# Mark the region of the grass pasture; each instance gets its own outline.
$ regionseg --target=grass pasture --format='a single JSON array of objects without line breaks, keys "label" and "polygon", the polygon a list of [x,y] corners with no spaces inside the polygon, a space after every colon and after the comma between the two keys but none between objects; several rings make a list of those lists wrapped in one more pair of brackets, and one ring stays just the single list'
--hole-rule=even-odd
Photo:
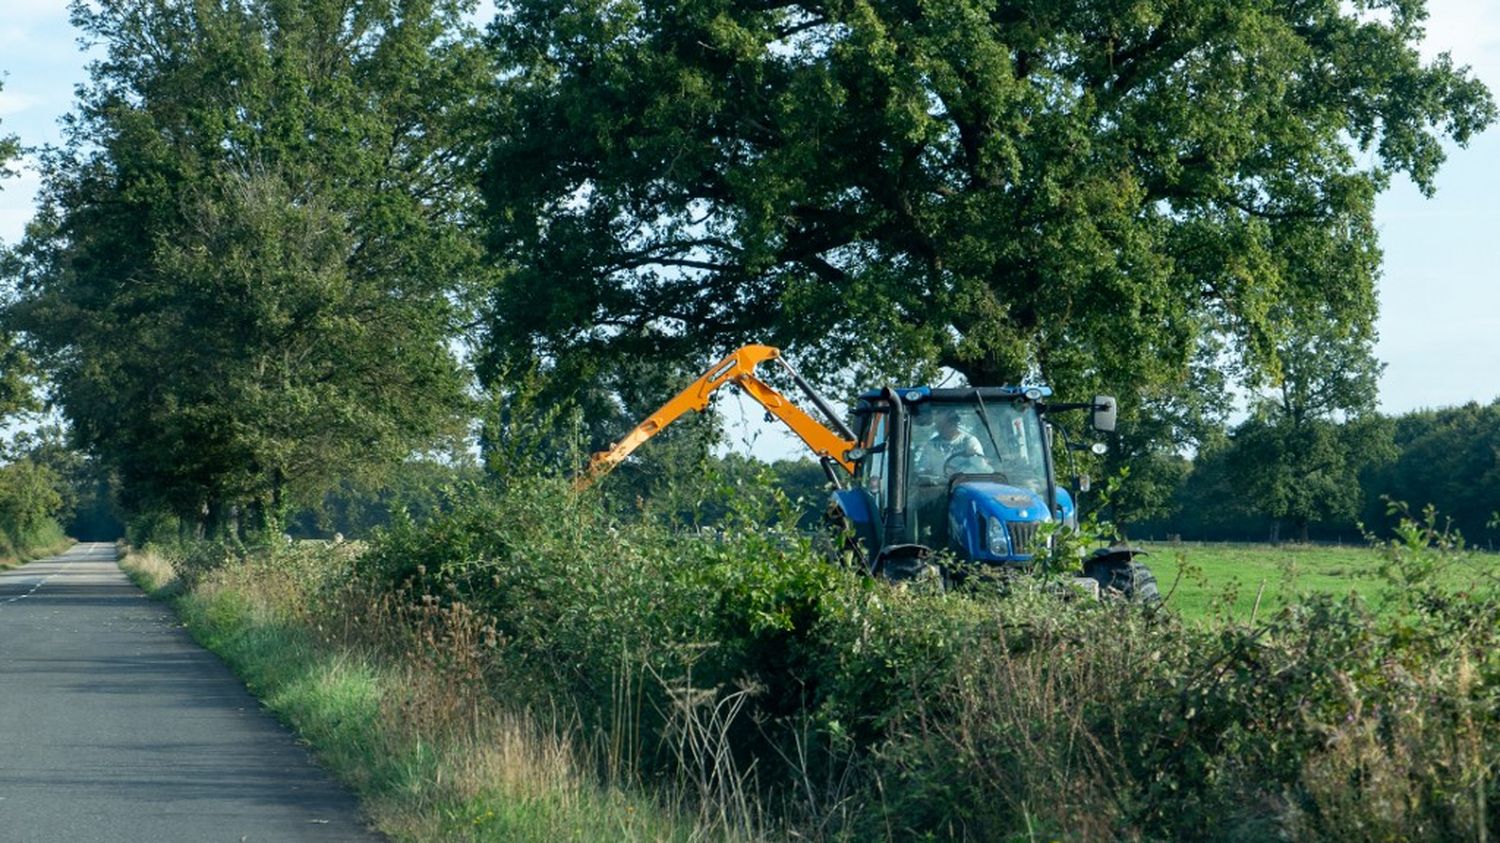
[{"label": "grass pasture", "polygon": [[[1250,544],[1246,543],[1147,543],[1150,555],[1146,560],[1157,577],[1164,596],[1171,590],[1170,605],[1186,618],[1249,622],[1253,614],[1263,619],[1304,595],[1319,593],[1344,596],[1354,591],[1373,606],[1380,606],[1392,587],[1382,571],[1387,559],[1379,549],[1357,545]],[[1475,553],[1435,574],[1447,585],[1461,587],[1469,578],[1500,575],[1500,554]]]}]

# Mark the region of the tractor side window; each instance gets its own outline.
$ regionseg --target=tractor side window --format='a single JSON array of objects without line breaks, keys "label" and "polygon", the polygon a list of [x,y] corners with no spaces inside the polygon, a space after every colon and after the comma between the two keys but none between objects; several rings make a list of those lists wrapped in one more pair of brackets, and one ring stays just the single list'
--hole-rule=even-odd
[{"label": "tractor side window", "polygon": [[[888,454],[882,449],[879,453],[870,453],[862,463],[864,474],[862,481],[865,489],[871,493],[879,507],[883,509],[886,503]],[[873,449],[886,443],[887,435],[887,414],[879,413],[872,417],[867,441],[863,444],[866,448]]]}]

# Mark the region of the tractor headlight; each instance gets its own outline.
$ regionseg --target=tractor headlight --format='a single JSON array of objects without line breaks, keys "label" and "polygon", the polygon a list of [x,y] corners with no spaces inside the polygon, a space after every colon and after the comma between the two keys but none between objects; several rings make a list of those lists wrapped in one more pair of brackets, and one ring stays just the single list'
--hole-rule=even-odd
[{"label": "tractor headlight", "polygon": [[993,555],[1002,557],[1010,555],[1010,545],[1008,533],[1005,523],[996,516],[988,516],[986,523],[986,546],[989,553]]}]

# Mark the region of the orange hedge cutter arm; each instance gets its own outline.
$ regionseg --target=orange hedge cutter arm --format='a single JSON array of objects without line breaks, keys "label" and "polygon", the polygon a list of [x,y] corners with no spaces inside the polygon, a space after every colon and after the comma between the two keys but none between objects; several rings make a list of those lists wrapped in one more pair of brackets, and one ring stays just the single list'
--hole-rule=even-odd
[{"label": "orange hedge cutter arm", "polygon": [[[575,482],[575,487],[582,489],[609,472],[649,439],[689,411],[702,411],[707,408],[711,395],[722,386],[734,384],[782,421],[820,457],[834,460],[852,474],[855,466],[846,453],[857,445],[853,436],[816,392],[781,358],[779,348],[751,344],[738,349],[712,367],[696,381],[653,413],[610,449],[595,453],[584,471]],[[756,366],[770,359],[781,363],[831,422],[841,430],[836,432],[813,418],[755,375]]]}]

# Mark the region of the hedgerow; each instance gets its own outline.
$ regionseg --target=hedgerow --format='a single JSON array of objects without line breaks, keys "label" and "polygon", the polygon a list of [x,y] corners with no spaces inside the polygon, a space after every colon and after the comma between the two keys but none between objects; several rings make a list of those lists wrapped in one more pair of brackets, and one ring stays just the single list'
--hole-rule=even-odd
[{"label": "hedgerow", "polygon": [[1314,596],[1253,624],[1191,624],[1164,608],[1080,599],[1045,582],[1017,581],[945,593],[933,585],[891,586],[830,562],[809,537],[761,524],[773,493],[706,533],[647,516],[622,517],[560,482],[538,480],[462,495],[460,505],[422,524],[399,521],[362,549],[277,550],[262,564],[290,582],[285,597],[308,623],[345,645],[379,649],[441,678],[448,702],[423,715],[439,721],[485,706],[545,713],[583,739],[602,774],[688,797],[712,826],[753,836],[841,839],[1353,839],[1494,839],[1500,828],[1500,600],[1493,576],[1457,585],[1435,572],[1469,554],[1430,519],[1406,521],[1397,539],[1379,548],[1394,587],[1381,605],[1350,597]]}]

